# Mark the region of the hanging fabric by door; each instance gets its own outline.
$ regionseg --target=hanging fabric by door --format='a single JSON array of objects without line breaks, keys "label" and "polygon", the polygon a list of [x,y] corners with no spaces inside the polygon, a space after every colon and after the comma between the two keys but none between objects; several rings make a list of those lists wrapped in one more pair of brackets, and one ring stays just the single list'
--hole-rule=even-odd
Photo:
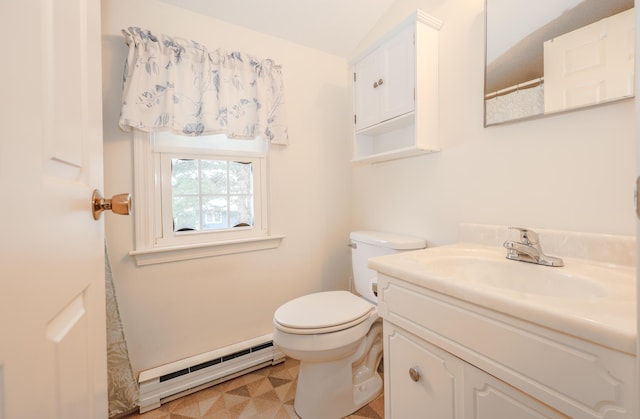
[{"label": "hanging fabric by door", "polygon": [[109,418],[116,417],[134,410],[138,405],[139,389],[130,362],[128,351],[114,287],[110,258],[105,244],[105,273],[107,336],[108,395]]},{"label": "hanging fabric by door", "polygon": [[129,50],[124,76],[123,103],[120,120],[120,127],[127,131],[133,128],[149,132],[168,131],[183,135],[195,136],[213,134],[223,134],[232,139],[252,139],[263,136],[274,144],[288,144],[281,68],[269,59],[262,60],[241,52],[210,51],[200,43],[162,35],[157,36],[148,31],[133,26],[123,31]]}]

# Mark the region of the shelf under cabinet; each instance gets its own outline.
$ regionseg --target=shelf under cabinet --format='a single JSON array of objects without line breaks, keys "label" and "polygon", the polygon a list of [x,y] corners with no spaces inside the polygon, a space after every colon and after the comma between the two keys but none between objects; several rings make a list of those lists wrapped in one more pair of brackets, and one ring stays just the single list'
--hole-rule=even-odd
[{"label": "shelf under cabinet", "polygon": [[414,146],[410,146],[412,147],[407,147],[393,150],[391,151],[368,155],[360,158],[354,158],[351,163],[358,164],[363,164],[374,163],[398,159],[425,154],[433,153],[440,150],[430,150],[420,149]]},{"label": "shelf under cabinet", "polygon": [[416,139],[415,112],[411,112],[373,126],[355,132],[354,157],[351,163],[358,164],[373,163],[397,159],[440,151],[435,147],[430,147],[425,144],[420,144]]},{"label": "shelf under cabinet", "polygon": [[415,112],[410,112],[371,126],[356,131],[356,135],[375,136],[399,129],[401,129],[413,125],[415,117]]}]

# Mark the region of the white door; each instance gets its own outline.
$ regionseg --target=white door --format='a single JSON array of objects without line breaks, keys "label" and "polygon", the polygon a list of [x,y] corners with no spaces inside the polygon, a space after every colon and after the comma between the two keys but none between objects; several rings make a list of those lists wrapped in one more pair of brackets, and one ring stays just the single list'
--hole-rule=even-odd
[{"label": "white door", "polygon": [[0,30],[3,46],[0,74],[1,91],[0,188],[2,199],[0,206],[0,419],[35,419],[50,418],[79,419],[107,417],[103,221],[94,221],[90,209],[91,190],[102,187],[102,147],[100,1],[91,0],[3,0],[0,4]]},{"label": "white door", "polygon": [[[635,116],[636,138],[636,169],[637,183],[636,188],[640,187],[640,95],[636,93],[635,100]],[[639,199],[636,199],[637,210],[636,229],[636,252],[637,260],[640,260],[640,246],[637,244],[640,239],[640,205],[638,205]],[[638,339],[636,346],[636,385],[640,388],[640,339]],[[640,31],[635,31],[635,56],[640,58]],[[636,326],[638,331],[637,336],[640,336],[640,304],[636,304],[637,316]],[[640,27],[640,7],[634,7],[635,19],[635,23],[636,27]],[[640,71],[635,70],[635,85],[640,87]],[[637,298],[636,303],[640,300],[640,286],[636,286],[636,294]],[[640,269],[636,268],[637,284],[640,284]],[[636,399],[636,413],[640,412],[640,400]],[[636,68],[640,68],[640,63],[637,59],[635,64]],[[636,189],[636,194],[640,195],[640,190]]]},{"label": "white door", "polygon": [[544,92],[545,112],[552,112],[600,103],[624,97],[632,97],[634,89],[634,9],[623,12],[555,38],[544,43]]}]

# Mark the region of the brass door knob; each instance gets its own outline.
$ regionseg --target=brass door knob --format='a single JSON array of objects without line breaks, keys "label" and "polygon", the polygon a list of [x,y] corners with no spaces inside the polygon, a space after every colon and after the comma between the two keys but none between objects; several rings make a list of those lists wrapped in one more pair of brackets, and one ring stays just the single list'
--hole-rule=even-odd
[{"label": "brass door knob", "polygon": [[97,189],[93,191],[92,198],[92,210],[93,218],[97,221],[100,217],[102,212],[106,210],[110,210],[114,213],[122,215],[127,215],[131,213],[132,199],[130,193],[124,193],[115,195],[110,199],[105,199],[102,195],[100,191]]}]

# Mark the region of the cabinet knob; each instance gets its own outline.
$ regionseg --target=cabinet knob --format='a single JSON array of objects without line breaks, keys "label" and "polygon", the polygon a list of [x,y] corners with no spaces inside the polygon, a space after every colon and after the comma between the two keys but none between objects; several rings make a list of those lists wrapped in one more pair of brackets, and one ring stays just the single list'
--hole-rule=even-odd
[{"label": "cabinet knob", "polygon": [[378,81],[374,82],[373,87],[376,88],[383,84],[383,79],[379,79]]},{"label": "cabinet knob", "polygon": [[420,373],[417,367],[413,367],[409,369],[409,374],[411,378],[414,382],[418,382],[420,378]]}]

